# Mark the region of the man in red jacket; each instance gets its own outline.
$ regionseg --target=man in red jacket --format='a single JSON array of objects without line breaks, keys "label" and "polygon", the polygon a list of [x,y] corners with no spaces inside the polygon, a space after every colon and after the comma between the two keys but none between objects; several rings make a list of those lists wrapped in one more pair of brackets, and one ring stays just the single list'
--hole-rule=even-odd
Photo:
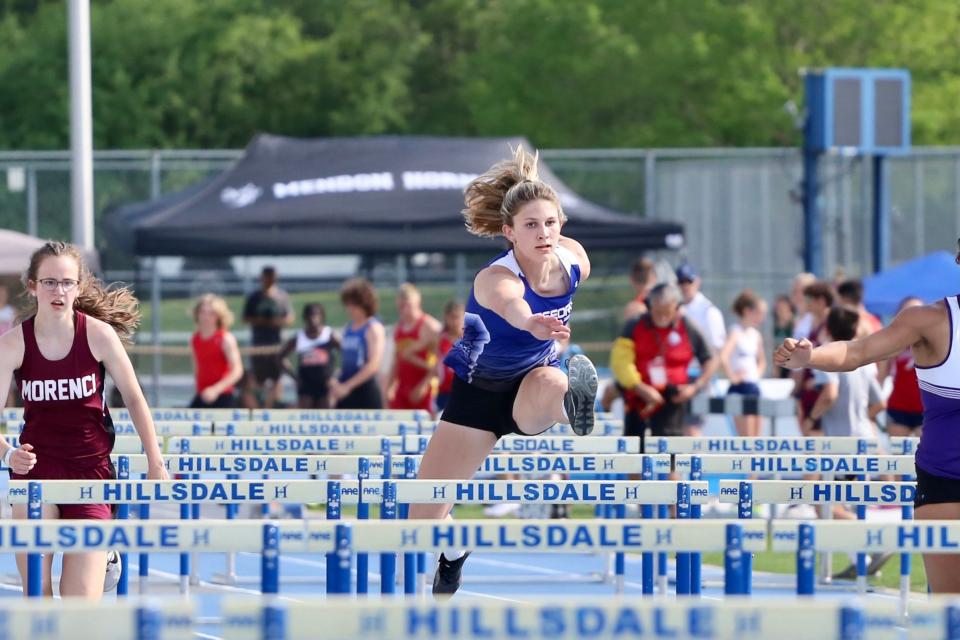
[{"label": "man in red jacket", "polygon": [[[718,365],[700,332],[679,311],[681,295],[677,287],[671,284],[659,284],[650,292],[650,311],[628,322],[614,344],[611,355],[611,366],[616,380],[625,391],[625,435],[643,438],[648,426],[653,436],[678,436],[683,434],[684,415],[686,403],[709,383]],[[694,357],[700,362],[702,373],[696,381],[690,382],[687,368]]]}]

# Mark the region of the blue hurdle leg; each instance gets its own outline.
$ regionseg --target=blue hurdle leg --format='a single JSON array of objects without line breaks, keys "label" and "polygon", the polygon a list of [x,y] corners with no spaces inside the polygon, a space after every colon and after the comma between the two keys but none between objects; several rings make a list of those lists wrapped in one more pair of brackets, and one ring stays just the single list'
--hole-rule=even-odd
[{"label": "blue hurdle leg", "polygon": [[352,530],[349,524],[344,523],[336,526],[335,533],[336,546],[333,577],[334,581],[332,593],[341,594],[349,594],[351,590],[352,554]]},{"label": "blue hurdle leg", "polygon": [[[678,552],[676,555],[676,592],[678,596],[690,594],[690,552]],[[678,520],[685,520],[689,519],[690,513],[690,486],[686,483],[679,483],[677,486],[677,497],[676,516]]]},{"label": "blue hurdle leg", "polygon": [[[615,591],[618,595],[624,593],[625,579],[625,553],[621,551],[615,553],[614,558]],[[614,513],[616,518],[621,520],[626,518],[626,505],[620,504],[614,506]]]},{"label": "blue hurdle leg", "polygon": [[[357,594],[367,594],[369,590],[369,555],[366,553],[357,553]],[[357,514],[358,520],[364,521],[369,519],[369,504],[361,501],[358,505],[357,510]]]},{"label": "blue hurdle leg", "polygon": [[[857,585],[859,594],[865,594],[867,589],[867,554],[863,552],[857,552],[856,557]],[[866,505],[856,505],[856,511],[857,519],[862,521],[866,519]],[[868,478],[862,474],[857,476],[859,481],[864,481]]]},{"label": "blue hurdle leg", "polygon": [[[655,554],[652,552],[643,552],[641,555],[642,568],[641,566],[642,580],[642,595],[651,597],[654,593],[654,562]],[[653,505],[641,505],[641,515],[644,520],[653,520],[654,509]]]},{"label": "blue hurdle leg", "polygon": [[[139,553],[139,569],[138,573],[139,577],[138,581],[139,593],[143,594],[147,593],[149,573],[149,554],[145,553]],[[150,514],[150,507],[149,503],[139,504],[139,518],[142,520],[149,520]]]},{"label": "blue hurdle leg", "polygon": [[[700,595],[702,590],[702,578],[701,574],[702,556],[700,552],[694,552],[690,554],[690,578],[691,584],[690,591],[691,595]],[[698,456],[694,456],[691,460],[691,468],[690,481],[698,481],[702,480],[702,459]],[[690,510],[690,518],[698,520],[702,518],[702,506],[698,504],[692,504]]]},{"label": "blue hurdle leg", "polygon": [[[190,581],[191,585],[199,585],[199,555],[196,553],[191,553],[191,560]],[[196,520],[200,520],[200,511],[201,507],[200,503],[195,503],[191,505],[191,519]],[[200,480],[200,474],[198,473],[191,476],[195,480]]]},{"label": "blue hurdle leg", "polygon": [[279,528],[275,524],[267,522],[263,526],[262,552],[261,559],[261,593],[265,595],[276,595],[279,591]]},{"label": "blue hurdle leg", "polygon": [[[190,553],[180,553],[180,593],[184,595],[189,594],[190,574]],[[191,520],[191,506],[185,503],[180,505],[180,520]]]},{"label": "blue hurdle leg", "polygon": [[[120,553],[121,573],[119,581],[117,585],[117,595],[120,597],[127,596],[129,587],[129,574],[128,553]],[[126,504],[118,505],[117,516],[118,520],[129,520],[129,515],[130,505]]]},{"label": "blue hurdle leg", "polygon": [[[329,481],[327,485],[327,493],[326,516],[327,520],[340,520],[341,516],[341,485],[339,481]],[[336,552],[326,553],[326,585],[327,593],[335,593],[337,586],[335,570],[337,559],[336,561]]]},{"label": "blue hurdle leg", "polygon": [[[668,588],[668,554],[665,552],[657,552],[657,586],[661,595],[666,595]],[[657,517],[664,520],[669,519],[669,505],[662,504],[657,506]],[[669,474],[658,474],[658,480],[669,480]]]},{"label": "blue hurdle leg", "polygon": [[[264,502],[261,506],[261,514],[264,519],[269,518],[270,508],[270,502]],[[265,481],[269,479],[269,474],[263,474],[262,477]]]},{"label": "blue hurdle leg", "polygon": [[[225,555],[225,571],[224,576],[225,580],[228,584],[232,584],[236,583],[236,556],[234,552],[227,552]],[[235,503],[228,503],[225,508],[225,516],[227,520],[234,520],[238,514],[239,510],[239,505]],[[239,474],[227,474],[227,480],[236,480],[240,478]]]},{"label": "blue hurdle leg", "polygon": [[284,640],[288,637],[287,630],[287,613],[285,608],[279,602],[271,601],[264,605],[262,615],[261,639],[266,640]]},{"label": "blue hurdle leg", "polygon": [[[125,551],[120,553],[121,574],[117,586],[117,593],[118,597],[124,597],[128,595],[129,581],[129,572],[128,555]],[[117,479],[123,481],[129,481],[130,477],[129,464],[129,456],[120,456],[118,463],[118,472]],[[119,504],[117,511],[117,518],[120,520],[129,520],[130,505],[126,504]]]},{"label": "blue hurdle leg", "polygon": [[[27,597],[42,597],[42,555],[38,553],[29,553],[27,557]],[[42,520],[42,505],[41,486],[39,482],[28,482],[28,520]]]},{"label": "blue hurdle leg", "polygon": [[[900,609],[901,617],[907,616],[907,605],[910,594],[910,578],[912,567],[912,558],[909,552],[901,553],[900,562]],[[913,506],[908,505],[902,507],[902,519],[908,521],[914,519],[914,510]],[[905,476],[903,480],[914,480],[909,476]]]},{"label": "blue hurdle leg", "polygon": [[142,605],[137,607],[136,612],[136,640],[156,640],[162,637],[162,614],[157,607],[149,605]]},{"label": "blue hurdle leg", "polygon": [[797,595],[814,595],[815,585],[815,574],[816,558],[814,530],[812,525],[804,523],[799,525],[798,534],[798,546],[796,567],[797,579]]},{"label": "blue hurdle leg", "polygon": [[[369,520],[369,505],[364,499],[364,487],[369,482],[370,474],[370,462],[368,457],[360,457],[358,464],[358,479],[359,489],[358,493],[357,516],[358,520]],[[357,594],[367,594],[369,589],[369,556],[365,553],[357,553]]]},{"label": "blue hurdle leg", "polygon": [[[416,553],[406,552],[402,556],[402,577],[404,592],[405,595],[416,595]],[[402,504],[398,506],[399,519],[405,520],[408,519],[409,508],[409,504]]]},{"label": "blue hurdle leg", "polygon": [[[699,552],[694,552],[690,554],[690,595],[700,595],[702,591],[702,554]],[[691,518],[699,520],[702,516],[702,505],[691,505]]]},{"label": "blue hurdle leg", "polygon": [[[381,594],[396,594],[396,579],[397,553],[380,553]],[[388,481],[383,483],[381,509],[381,520],[395,520],[397,516],[396,509],[396,484]]]},{"label": "blue hurdle leg", "polygon": [[726,524],[726,546],[724,560],[724,595],[741,595],[744,585],[743,573],[744,571],[742,542],[743,538],[742,525],[734,523]]},{"label": "blue hurdle leg", "polygon": [[[741,482],[739,486],[739,494],[738,515],[739,519],[752,519],[753,511],[752,486],[752,482]],[[740,593],[746,595],[752,594],[752,553],[747,552],[743,552],[743,559],[742,563],[743,569],[742,575],[743,583]]]},{"label": "blue hurdle leg", "polygon": [[425,593],[426,577],[426,552],[420,552],[416,554],[416,564],[418,587],[418,592]]}]

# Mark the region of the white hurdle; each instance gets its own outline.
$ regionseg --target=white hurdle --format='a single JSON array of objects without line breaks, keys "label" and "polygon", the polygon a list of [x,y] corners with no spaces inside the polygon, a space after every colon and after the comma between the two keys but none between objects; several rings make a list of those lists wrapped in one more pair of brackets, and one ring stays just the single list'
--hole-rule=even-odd
[{"label": "white hurdle", "polygon": [[[387,637],[402,640],[449,638],[522,638],[532,640],[583,638],[736,638],[744,640],[811,638],[820,640],[899,639],[905,636],[920,640],[957,638],[957,601],[940,597],[913,604],[906,625],[897,615],[895,603],[884,601],[816,601],[782,598],[760,601],[732,597],[721,602],[691,600],[655,601],[620,598],[535,599],[522,602],[459,599],[450,603],[416,603],[392,600],[375,601],[314,597],[286,599],[233,596],[225,598],[217,610],[221,636],[239,640],[280,640],[318,637],[318,626],[328,640]],[[67,640],[95,637],[107,640],[185,639],[195,637],[198,613],[191,602],[181,599],[155,599],[118,602],[25,601],[12,599],[0,606],[0,632],[4,637],[43,640]]]},{"label": "white hurdle", "polygon": [[[876,505],[912,505],[916,489],[914,482],[849,481],[761,480],[752,481],[720,480],[720,502],[741,504],[745,501],[754,504],[853,504]],[[745,496],[747,488],[753,493]]]},{"label": "white hurdle", "polygon": [[[171,453],[191,453],[214,454],[241,453],[284,454],[290,453],[321,454],[351,453],[360,454],[374,454],[382,452],[385,446],[400,453],[423,453],[430,438],[426,435],[407,435],[403,436],[304,436],[200,436],[167,439],[166,450]],[[533,437],[507,436],[500,439],[494,448],[493,453],[639,453],[639,439],[607,436],[587,437],[543,436]]]},{"label": "white hurdle", "polygon": [[[278,638],[309,638],[323,619],[324,639],[349,640],[367,637],[387,637],[402,640],[445,638],[522,638],[526,640],[594,638],[717,638],[751,640],[816,638],[820,640],[900,640],[905,630],[891,602],[852,602],[779,599],[758,601],[736,597],[717,602],[694,600],[656,601],[621,598],[577,598],[575,602],[540,599],[518,602],[466,600],[443,604],[312,599],[271,604],[267,613],[259,601],[236,597],[225,599],[223,606],[226,636],[240,640],[260,640],[263,620],[272,620]],[[940,602],[918,607],[908,626],[910,638],[951,638],[951,619],[957,615],[956,602]]]},{"label": "white hurdle", "polygon": [[79,599],[47,600],[14,600],[7,598],[0,606],[0,637],[13,639],[48,640],[85,640],[91,638],[102,640],[191,640],[196,637],[196,613],[193,602],[181,598],[158,601],[136,601],[128,600],[95,602]]},{"label": "white hurdle", "polygon": [[[813,638],[820,640],[890,640],[908,635],[912,640],[956,639],[959,608],[956,600],[939,598],[913,604],[906,624],[898,616],[895,603],[880,601],[812,601],[804,598],[757,601],[732,597],[721,602],[687,600],[675,601],[652,601],[622,598],[582,598],[570,603],[541,598],[520,602],[460,599],[444,604],[306,597],[297,600],[233,596],[224,599],[219,609],[220,635],[237,640],[281,640],[317,637],[318,624],[328,640],[387,637],[402,640],[449,638],[523,638],[527,640],[566,638],[735,638],[742,640]],[[41,640],[87,639],[93,635],[104,640],[172,638],[177,640],[195,637],[197,610],[183,598],[116,602],[12,601],[3,605],[0,626],[2,637]]]},{"label": "white hurdle", "polygon": [[691,471],[693,458],[699,458],[702,473],[725,473],[763,475],[798,474],[852,474],[875,475],[879,474],[902,475],[913,475],[915,471],[914,466],[914,457],[910,455],[774,455],[745,455],[715,454],[698,456],[687,454],[676,455],[675,462],[677,471],[687,473]]},{"label": "white hurdle", "polygon": [[876,440],[853,437],[785,437],[781,436],[761,437],[704,437],[651,437],[646,439],[646,448],[652,453],[689,454],[699,455],[712,454],[828,454],[861,455],[877,452],[880,443]]}]

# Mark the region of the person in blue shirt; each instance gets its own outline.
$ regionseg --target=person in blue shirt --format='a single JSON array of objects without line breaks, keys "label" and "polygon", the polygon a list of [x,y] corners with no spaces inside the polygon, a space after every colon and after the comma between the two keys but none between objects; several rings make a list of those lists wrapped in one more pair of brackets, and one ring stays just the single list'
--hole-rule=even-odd
[{"label": "person in blue shirt", "polygon": [[[576,434],[587,435],[593,430],[597,372],[588,358],[580,354],[570,358],[568,375],[559,369],[557,342],[570,339],[568,324],[575,292],[590,274],[590,262],[581,244],[560,234],[566,218],[555,190],[538,179],[537,157],[519,147],[512,158],[497,164],[466,186],[464,216],[468,231],[482,237],[504,237],[512,246],[477,273],[465,309],[463,336],[443,360],[455,372],[451,395],[423,457],[418,477],[422,479],[471,479],[499,438],[507,434],[538,435],[557,423],[569,424]],[[433,586],[434,595],[453,595],[459,586],[462,566],[469,553],[442,553]],[[410,505],[409,518],[441,519],[449,515],[450,504]]]},{"label": "person in blue shirt", "polygon": [[349,318],[341,339],[341,366],[338,378],[330,383],[330,393],[338,409],[378,409],[383,407],[383,399],[377,378],[385,348],[385,329],[377,318],[378,300],[375,289],[370,282],[363,278],[352,278],[344,283],[340,293],[341,301]]}]

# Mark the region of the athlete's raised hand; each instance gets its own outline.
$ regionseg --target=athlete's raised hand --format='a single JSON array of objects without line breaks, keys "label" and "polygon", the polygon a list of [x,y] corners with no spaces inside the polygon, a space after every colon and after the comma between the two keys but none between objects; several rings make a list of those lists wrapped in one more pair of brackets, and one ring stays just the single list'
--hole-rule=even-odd
[{"label": "athlete's raised hand", "polygon": [[558,318],[540,315],[532,315],[526,322],[524,328],[535,337],[541,340],[561,340],[569,338],[571,333],[570,328],[562,323]]},{"label": "athlete's raised hand", "polygon": [[808,366],[813,348],[813,344],[807,339],[796,340],[788,337],[774,352],[773,360],[776,365],[791,369],[800,369]]}]

